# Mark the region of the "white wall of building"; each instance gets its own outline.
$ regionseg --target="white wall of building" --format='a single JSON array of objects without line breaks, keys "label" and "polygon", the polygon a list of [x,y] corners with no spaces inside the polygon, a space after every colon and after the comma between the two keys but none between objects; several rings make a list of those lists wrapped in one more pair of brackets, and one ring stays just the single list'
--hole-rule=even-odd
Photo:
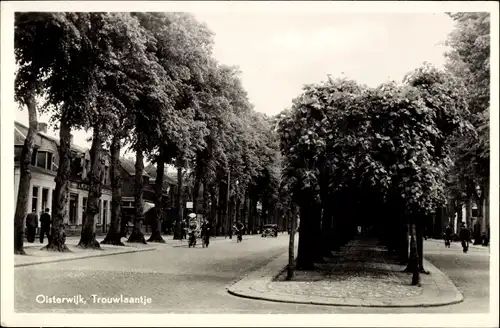
[{"label": "white wall of building", "polygon": [[[32,172],[27,205],[27,213],[31,212],[34,204],[33,187],[38,187],[38,193],[36,196],[37,200],[36,205],[36,213],[40,216],[43,212],[45,208],[49,208],[52,216],[52,194],[55,188],[55,183],[54,176],[38,172]],[[81,225],[83,220],[83,198],[88,198],[88,191],[78,188],[75,183],[70,183],[67,212],[63,222],[68,225],[73,226]],[[111,191],[103,189],[102,191],[101,202],[102,206],[99,215],[99,219],[95,218],[97,227],[103,223],[103,218],[106,217],[106,225],[110,225],[111,203],[112,195]],[[69,220],[70,206],[70,202],[69,200],[72,194],[77,195],[76,202],[76,222],[70,224]],[[14,180],[15,200],[17,204],[17,196],[19,184],[20,172],[19,168],[16,168],[14,172]],[[47,189],[47,196],[46,203],[42,205],[42,190]],[[106,214],[103,213],[104,201],[107,202]]]}]

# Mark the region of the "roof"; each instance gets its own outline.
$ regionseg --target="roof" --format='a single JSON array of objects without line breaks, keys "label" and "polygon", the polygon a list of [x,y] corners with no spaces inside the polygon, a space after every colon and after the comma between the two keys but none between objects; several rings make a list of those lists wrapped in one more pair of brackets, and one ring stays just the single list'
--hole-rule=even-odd
[{"label": "roof", "polygon": [[[132,176],[135,176],[135,161],[131,159],[123,157],[121,157],[120,160],[122,168],[129,174]],[[146,170],[144,170],[143,176],[145,176],[150,177],[150,176]]]},{"label": "roof", "polygon": [[[14,144],[18,146],[22,146],[28,132],[28,127],[24,125],[17,121],[15,121],[14,138]],[[135,161],[128,159],[124,158],[120,158],[121,165],[123,169],[133,176],[135,175]],[[59,138],[54,137],[47,134],[39,131],[38,135],[54,143],[58,148],[60,143]],[[77,145],[73,143],[71,145],[71,150],[72,150],[78,153],[87,153],[88,149]],[[145,171],[145,176],[149,176]]]},{"label": "roof", "polygon": [[[149,175],[151,179],[156,179],[157,174],[156,167],[155,165],[151,164],[149,164],[149,165],[145,167],[145,170]],[[177,184],[177,180],[172,178],[165,172],[164,175],[164,183],[171,185],[175,185]]]},{"label": "roof", "polygon": [[[15,121],[14,138],[14,145],[20,146],[24,145],[24,141],[28,132],[28,127],[17,121]],[[43,132],[38,131],[39,136],[56,144],[57,147],[59,147],[60,142],[59,138],[56,138],[47,134]],[[73,143],[71,145],[71,150],[80,153],[84,153],[88,150]]]}]

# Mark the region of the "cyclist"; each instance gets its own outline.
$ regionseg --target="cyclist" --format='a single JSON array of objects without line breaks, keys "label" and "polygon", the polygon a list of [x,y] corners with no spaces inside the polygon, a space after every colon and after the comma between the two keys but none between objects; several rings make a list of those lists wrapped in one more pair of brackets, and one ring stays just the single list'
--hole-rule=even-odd
[{"label": "cyclist", "polygon": [[242,235],[244,227],[243,223],[239,220],[238,220],[234,227],[235,227],[235,233],[236,231],[238,241],[241,242],[242,240]]}]

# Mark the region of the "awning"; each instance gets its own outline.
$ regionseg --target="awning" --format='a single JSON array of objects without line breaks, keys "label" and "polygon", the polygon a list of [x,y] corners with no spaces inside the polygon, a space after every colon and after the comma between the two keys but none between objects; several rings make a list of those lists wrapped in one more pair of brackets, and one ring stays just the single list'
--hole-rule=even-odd
[{"label": "awning", "polygon": [[147,212],[156,205],[153,204],[155,203],[148,202],[144,202],[144,205],[143,214]]}]

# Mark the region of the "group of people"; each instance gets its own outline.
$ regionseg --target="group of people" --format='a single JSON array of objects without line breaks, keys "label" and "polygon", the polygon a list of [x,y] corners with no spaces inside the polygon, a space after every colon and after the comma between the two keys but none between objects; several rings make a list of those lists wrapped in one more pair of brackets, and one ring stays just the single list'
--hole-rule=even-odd
[{"label": "group of people", "polygon": [[[208,248],[212,227],[210,223],[207,219],[203,219],[200,227],[197,220],[191,220],[188,225],[185,219],[181,223],[181,233],[182,231],[181,239],[185,239],[189,236],[189,240],[191,241],[194,239],[196,239],[198,234],[202,240],[204,246]],[[238,220],[233,226],[231,230],[231,237],[232,237],[233,230],[239,241],[241,241],[244,228],[244,224]]]},{"label": "group of people", "polygon": [[[51,216],[49,213],[49,208],[46,208],[44,213],[40,217],[40,230],[39,237],[40,243],[44,243],[44,237],[46,236],[49,242],[51,237],[50,233],[52,221]],[[34,208],[33,211],[27,215],[26,219],[27,239],[28,242],[32,243],[35,241],[36,231],[38,227],[39,223],[38,216]]]},{"label": "group of people", "polygon": [[[464,253],[465,252],[467,252],[469,247],[469,243],[471,240],[471,233],[469,228],[462,222],[459,236]],[[445,247],[451,248],[452,235],[453,234],[452,229],[450,225],[446,225],[448,226],[445,229]]]}]

